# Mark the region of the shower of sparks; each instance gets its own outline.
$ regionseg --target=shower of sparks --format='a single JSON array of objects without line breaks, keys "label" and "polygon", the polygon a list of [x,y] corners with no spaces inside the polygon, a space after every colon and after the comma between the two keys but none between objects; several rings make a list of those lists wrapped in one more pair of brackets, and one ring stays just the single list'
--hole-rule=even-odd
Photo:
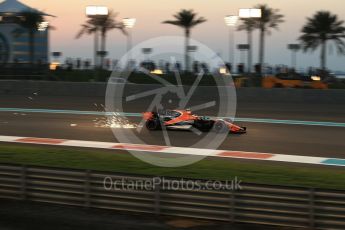
[{"label": "shower of sparks", "polygon": [[131,122],[125,117],[121,116],[121,114],[119,113],[114,112],[113,115],[105,117],[99,118],[94,119],[95,127],[108,128],[115,128],[130,129],[134,129],[138,127],[138,124],[135,124]]}]

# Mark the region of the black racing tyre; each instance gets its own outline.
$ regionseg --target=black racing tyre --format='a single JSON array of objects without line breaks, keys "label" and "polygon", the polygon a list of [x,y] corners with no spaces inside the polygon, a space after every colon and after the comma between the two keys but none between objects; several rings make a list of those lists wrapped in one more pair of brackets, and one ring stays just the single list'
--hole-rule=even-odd
[{"label": "black racing tyre", "polygon": [[228,132],[228,128],[224,121],[216,121],[214,124],[213,128],[216,133],[223,133]]},{"label": "black racing tyre", "polygon": [[149,119],[151,120],[147,120],[145,126],[146,124],[146,127],[147,129],[152,131],[155,130],[159,130],[161,127],[160,121],[157,119]]}]

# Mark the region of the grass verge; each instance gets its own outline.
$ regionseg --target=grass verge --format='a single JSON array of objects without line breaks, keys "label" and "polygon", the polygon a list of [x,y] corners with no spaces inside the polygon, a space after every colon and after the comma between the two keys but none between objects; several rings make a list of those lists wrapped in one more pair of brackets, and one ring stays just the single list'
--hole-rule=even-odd
[{"label": "grass verge", "polygon": [[300,186],[309,187],[322,188],[345,189],[345,172],[343,168],[319,167],[306,167],[302,164],[298,166],[285,164],[275,165],[271,163],[265,162],[260,163],[247,161],[245,162],[236,160],[215,158],[208,158],[192,165],[176,168],[163,168],[150,165],[141,161],[124,151],[112,150],[81,149],[60,147],[40,146],[9,144],[0,144],[0,163],[9,163],[28,164],[32,165],[96,170],[150,175],[206,179],[231,180],[236,176],[244,182]]}]

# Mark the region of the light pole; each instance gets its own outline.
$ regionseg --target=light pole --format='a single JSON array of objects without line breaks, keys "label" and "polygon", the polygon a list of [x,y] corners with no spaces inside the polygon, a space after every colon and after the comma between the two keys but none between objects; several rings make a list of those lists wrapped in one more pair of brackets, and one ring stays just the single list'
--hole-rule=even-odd
[{"label": "light pole", "polygon": [[[261,18],[262,14],[261,9],[257,9],[247,8],[245,9],[239,9],[239,17],[245,19],[250,19]],[[251,73],[252,61],[252,32],[251,30],[249,31],[248,29],[248,46],[249,44],[248,51],[248,61],[247,66],[248,64],[248,73]]]},{"label": "light pole", "polygon": [[291,64],[292,68],[294,68],[296,70],[297,53],[297,51],[300,49],[300,45],[298,44],[288,44],[288,49],[291,50]]},{"label": "light pole", "polygon": [[[104,6],[87,6],[86,9],[86,13],[87,17],[94,19],[98,19],[107,16],[109,12],[108,13],[108,8]],[[98,62],[99,36],[99,28],[97,27],[95,32],[94,47],[94,64],[95,68],[97,68]],[[103,66],[103,63],[102,64]]]},{"label": "light pole", "polygon": [[127,51],[128,59],[127,61],[129,66],[132,56],[131,58],[131,53],[130,51],[132,47],[132,33],[131,29],[135,26],[136,20],[135,18],[124,18],[122,21],[124,26],[128,29],[127,36]]},{"label": "light pole", "polygon": [[229,28],[229,62],[233,65],[231,66],[235,66],[235,59],[234,42],[234,28],[237,23],[238,19],[238,16],[233,15],[229,15],[224,18],[226,24]]},{"label": "light pole", "polygon": [[[242,71],[244,71],[245,64],[244,63],[246,50],[247,52],[249,49],[249,45],[247,44],[239,44],[237,48],[239,49],[241,57],[241,61]],[[239,72],[241,72],[240,70]]]}]

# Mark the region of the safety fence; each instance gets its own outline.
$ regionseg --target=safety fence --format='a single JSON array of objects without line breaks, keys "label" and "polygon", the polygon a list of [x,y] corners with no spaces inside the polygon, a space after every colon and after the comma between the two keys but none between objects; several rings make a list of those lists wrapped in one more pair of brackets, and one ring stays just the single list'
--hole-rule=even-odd
[{"label": "safety fence", "polygon": [[32,201],[104,209],[187,217],[244,223],[264,224],[280,226],[301,227],[316,229],[345,229],[345,191],[271,185],[243,183],[239,184],[242,189],[233,189],[234,183],[230,186],[225,181],[217,184],[226,185],[220,189],[208,186],[209,181],[201,180],[190,180],[178,178],[166,178],[87,170],[80,170],[44,167],[8,164],[0,164],[0,198]]}]

